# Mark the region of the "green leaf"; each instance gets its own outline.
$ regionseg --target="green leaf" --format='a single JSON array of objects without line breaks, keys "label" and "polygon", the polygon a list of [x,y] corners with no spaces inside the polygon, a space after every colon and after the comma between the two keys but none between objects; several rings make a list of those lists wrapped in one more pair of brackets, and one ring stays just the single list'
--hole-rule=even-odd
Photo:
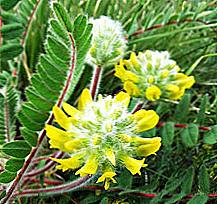
[{"label": "green leaf", "polygon": [[11,142],[4,144],[1,148],[1,150],[6,154],[13,157],[18,158],[25,158],[29,153],[31,149],[31,147],[24,141],[13,141],[15,142]]},{"label": "green leaf", "polygon": [[10,23],[12,24],[4,25],[2,27],[2,36],[4,40],[8,40],[16,38],[21,36],[23,32],[23,28],[22,24],[18,23]]},{"label": "green leaf", "polygon": [[9,171],[10,172],[16,172],[20,169],[21,169],[25,160],[19,159],[15,159],[11,158],[13,159],[8,160],[6,163],[5,169]]},{"label": "green leaf", "polygon": [[182,99],[177,106],[176,109],[174,116],[177,120],[177,121],[181,122],[185,122],[187,117],[186,116],[188,115],[189,111],[190,102],[191,98],[190,94],[185,94]]},{"label": "green leaf", "polygon": [[191,147],[189,148],[196,146],[196,145],[198,141],[199,132],[198,130],[198,126],[194,124],[190,124],[186,127],[188,128],[183,129],[181,133],[181,136],[183,144],[187,147]]},{"label": "green leaf", "polygon": [[0,105],[1,103],[0,110],[0,136],[1,134],[0,140],[0,144],[2,144],[12,139],[14,135],[16,126],[15,125],[16,115],[16,111],[18,104],[18,94],[14,86],[12,80],[12,75],[5,71],[0,74]]},{"label": "green leaf", "polygon": [[209,101],[209,98],[207,93],[204,97],[203,95],[202,101],[201,99],[200,109],[198,114],[196,123],[201,125],[201,123],[202,125],[205,118],[205,113],[207,105]]},{"label": "green leaf", "polygon": [[212,145],[213,144],[217,143],[217,125],[213,126],[211,128],[211,130],[210,130],[205,133],[204,134],[203,141],[204,143]]},{"label": "green leaf", "polygon": [[120,188],[129,189],[133,188],[132,187],[133,177],[132,175],[128,170],[124,169],[123,168],[122,172],[118,178],[118,184]]},{"label": "green leaf", "polygon": [[58,3],[53,3],[53,8],[57,17],[59,20],[65,27],[67,31],[72,32],[72,27],[71,20],[69,16],[66,12],[62,5]]},{"label": "green leaf", "polygon": [[162,143],[167,146],[167,145],[171,145],[173,142],[175,129],[174,126],[174,122],[168,122],[163,126],[162,133]]},{"label": "green leaf", "polygon": [[191,192],[193,182],[195,173],[195,170],[193,166],[189,167],[186,171],[186,172],[184,176],[183,182],[181,188],[183,193],[188,194],[192,193]]},{"label": "green leaf", "polygon": [[7,11],[8,10],[12,9],[20,0],[1,0],[0,3],[0,4],[2,8],[3,9]]},{"label": "green leaf", "polygon": [[199,194],[195,196],[191,199],[191,200],[186,203],[188,204],[205,204],[208,200],[208,196],[203,194]]},{"label": "green leaf", "polygon": [[165,203],[168,204],[178,203],[176,202],[179,201],[185,196],[185,193],[181,192],[181,193],[174,195],[169,199],[167,199]]},{"label": "green leaf", "polygon": [[12,43],[14,44],[10,43],[12,44],[2,45],[0,48],[0,53],[1,59],[5,61],[8,60],[12,59],[17,56],[23,51],[23,47],[18,43]]},{"label": "green leaf", "polygon": [[209,193],[210,184],[209,181],[209,175],[206,167],[204,166],[206,165],[202,165],[199,170],[199,179],[198,177],[199,182],[199,186],[201,191],[205,193]]},{"label": "green leaf", "polygon": [[16,173],[12,173],[7,171],[5,171],[1,173],[0,176],[0,183],[8,183],[12,181],[16,176]]},{"label": "green leaf", "polygon": [[21,134],[24,138],[27,143],[31,146],[35,147],[37,144],[37,138],[38,140],[37,133],[34,131],[32,131],[26,128],[22,128],[21,130]]}]

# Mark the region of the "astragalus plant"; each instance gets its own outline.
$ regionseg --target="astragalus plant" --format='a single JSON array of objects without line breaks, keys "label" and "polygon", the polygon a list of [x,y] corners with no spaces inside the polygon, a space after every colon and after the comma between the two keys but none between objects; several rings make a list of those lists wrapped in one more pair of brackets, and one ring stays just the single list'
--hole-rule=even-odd
[{"label": "astragalus plant", "polygon": [[121,203],[145,203],[149,204],[180,203],[196,204],[213,203],[217,202],[217,124],[217,92],[216,88],[217,80],[216,64],[217,60],[217,5],[215,0],[201,1],[171,1],[161,0],[157,1],[111,0],[60,0],[56,1],[46,0],[1,0],[0,35],[0,55],[1,59],[0,90],[0,204],[13,203],[106,203],[110,204]]}]

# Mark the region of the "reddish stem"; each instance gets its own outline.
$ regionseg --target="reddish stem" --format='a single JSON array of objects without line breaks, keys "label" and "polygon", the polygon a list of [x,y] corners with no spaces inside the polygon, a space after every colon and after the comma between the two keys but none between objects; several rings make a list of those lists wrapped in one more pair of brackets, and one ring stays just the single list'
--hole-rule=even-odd
[{"label": "reddish stem", "polygon": [[[25,176],[32,177],[30,176],[35,176],[43,173],[47,171],[51,168],[57,163],[51,160],[45,165],[45,166],[40,169],[34,170],[25,174]],[[59,152],[55,157],[56,158],[61,158],[64,154],[63,152]]]},{"label": "reddish stem", "polygon": [[141,103],[137,103],[133,110],[132,109],[132,114],[133,114],[142,108],[142,107],[144,103],[142,101]]},{"label": "reddish stem", "polygon": [[[175,127],[182,128],[186,128],[189,126],[186,124],[174,124]],[[201,126],[197,127],[201,130],[208,131],[212,128],[209,127]],[[165,123],[167,122],[159,122],[157,126],[157,127],[161,127],[167,124]]]},{"label": "reddish stem", "polygon": [[[0,204],[4,204],[8,202],[13,196],[13,194],[21,180],[27,171],[34,158],[37,154],[42,143],[46,134],[46,133],[45,129],[43,129],[40,134],[39,137],[36,147],[33,148],[30,153],[22,168],[15,179],[12,184],[7,191],[7,193],[5,197],[1,200]],[[72,55],[71,60],[72,62],[71,67],[69,71],[69,74],[67,79],[66,84],[58,100],[57,105],[58,106],[60,107],[66,94],[72,79],[72,77],[75,65],[74,63],[75,61],[75,48],[74,41],[71,34],[69,32],[69,36],[72,44]],[[46,123],[47,124],[51,124],[54,118],[53,112],[48,119]]]},{"label": "reddish stem", "polygon": [[[21,196],[34,195],[38,195],[41,193],[51,192],[55,193],[62,192],[65,190],[69,190],[79,185],[80,184],[74,185],[73,184],[75,183],[70,183],[70,184],[63,186],[65,185],[61,185],[51,188],[32,189],[23,190],[22,192],[18,192],[14,195],[17,196]],[[128,195],[130,195],[144,197],[152,198],[157,196],[157,194],[151,194],[140,192],[129,192]],[[81,186],[81,188],[91,190],[103,190],[105,189],[101,186],[87,185],[85,186]],[[121,192],[124,190],[122,189],[111,189],[107,191],[110,192]],[[189,199],[195,196],[193,194],[189,194],[184,197]],[[208,197],[211,198],[217,197],[217,194],[208,194]],[[89,177],[85,179],[86,180],[79,183],[83,183],[91,177]],[[167,196],[171,196],[173,195],[169,195]],[[81,178],[84,179],[85,177]],[[77,181],[78,183],[78,180]]]},{"label": "reddish stem", "polygon": [[28,189],[24,190],[21,192],[16,192],[13,196],[23,195],[21,196],[30,195],[39,195],[41,193],[45,194],[47,193],[51,193],[55,194],[68,191],[71,189],[78,187],[82,184],[89,180],[92,177],[88,176],[85,176],[69,183],[60,185],[53,187],[42,188],[36,189]]},{"label": "reddish stem", "polygon": [[40,1],[41,0],[37,0],[36,4],[35,4],[31,14],[28,21],[23,34],[23,38],[21,42],[22,47],[23,46],[25,42],[26,36],[27,38],[27,33],[30,26],[31,22],[32,21],[36,10]]},{"label": "reddish stem", "polygon": [[[51,180],[44,178],[43,182],[46,184],[51,185],[59,185],[63,184],[63,181]],[[28,178],[26,179],[32,183],[40,183],[41,182],[40,179],[32,178]]]},{"label": "reddish stem", "polygon": [[97,66],[94,70],[93,78],[92,81],[90,89],[91,95],[93,99],[95,99],[97,92],[97,90],[99,86],[101,76],[102,70],[103,69],[99,66]]},{"label": "reddish stem", "polygon": [[[130,35],[131,36],[136,36],[144,33],[144,32],[160,28],[166,26],[178,24],[179,22],[175,21],[171,21],[165,24],[157,24],[145,29],[146,30],[142,29],[141,29],[137,31]],[[205,24],[203,25],[207,25],[210,23],[207,23],[199,19],[195,20],[191,19],[186,19],[180,22],[184,23],[182,22],[199,22]],[[217,30],[213,29],[214,32],[217,32],[215,31]]]}]

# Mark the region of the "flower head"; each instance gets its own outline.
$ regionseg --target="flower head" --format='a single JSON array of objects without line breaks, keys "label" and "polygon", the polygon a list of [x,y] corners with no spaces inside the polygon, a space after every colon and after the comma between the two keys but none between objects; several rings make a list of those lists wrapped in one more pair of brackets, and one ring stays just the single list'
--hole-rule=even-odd
[{"label": "flower head", "polygon": [[163,52],[147,50],[144,54],[140,52],[137,56],[134,52],[131,55],[129,60],[123,60],[121,59],[119,64],[115,66],[115,76],[121,79],[124,84],[124,88],[127,92],[129,94],[136,97],[144,97],[150,101],[154,101],[160,99],[161,97],[176,100],[180,99],[184,95],[185,89],[189,89],[193,85],[195,81],[193,76],[188,76],[182,73],[179,73],[180,69],[174,60],[171,60],[168,52],[166,51]]},{"label": "flower head", "polygon": [[110,17],[104,16],[99,17],[101,18],[95,19],[90,19],[90,23],[94,24],[93,25],[92,33],[93,35],[91,45],[91,47],[87,56],[87,62],[92,65],[105,66],[112,65],[118,62],[119,59],[123,56],[126,49],[126,45],[127,41],[125,39],[124,35],[124,31],[120,22],[112,20]]},{"label": "flower head", "polygon": [[[151,138],[140,138],[139,133],[153,128],[158,122],[159,118],[155,111],[151,110],[140,110],[133,114],[128,112],[128,107],[130,100],[130,96],[126,93],[122,92],[118,93],[115,97],[109,96],[103,98],[100,94],[97,101],[93,101],[88,89],[84,89],[78,103],[78,109],[75,108],[66,103],[63,103],[63,107],[64,111],[55,105],[53,111],[55,120],[64,130],[48,125],[46,127],[47,136],[50,138],[49,142],[51,148],[57,148],[64,152],[67,152],[70,156],[70,158],[64,159],[52,159],[60,164],[55,168],[65,171],[69,169],[78,171],[74,174],[83,176],[96,174],[98,171],[103,173],[97,182],[105,182],[105,190],[109,187],[110,182],[116,182],[113,177],[116,176],[115,169],[118,166],[124,166],[133,174],[141,174],[141,168],[147,166],[144,163],[146,157],[152,154],[159,150],[161,144],[161,140],[159,137]],[[138,155],[141,159],[135,159]]]}]

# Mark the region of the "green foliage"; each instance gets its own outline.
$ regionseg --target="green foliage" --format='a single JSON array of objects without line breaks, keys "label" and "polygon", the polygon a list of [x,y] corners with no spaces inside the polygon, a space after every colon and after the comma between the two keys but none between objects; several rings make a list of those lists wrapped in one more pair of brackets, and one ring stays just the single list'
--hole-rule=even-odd
[{"label": "green foliage", "polygon": [[210,127],[211,129],[210,131],[205,133],[203,139],[204,143],[208,144],[212,144],[210,145],[217,143],[217,125]]},{"label": "green foliage", "polygon": [[208,193],[209,191],[210,186],[209,179],[209,175],[207,170],[205,166],[206,165],[202,165],[199,170],[199,184],[200,190],[204,193]]},{"label": "green foliage", "polygon": [[[36,132],[41,130],[48,119],[53,106],[58,103],[61,103],[64,98],[66,101],[65,92],[69,95],[72,93],[83,71],[83,62],[90,45],[91,37],[91,25],[87,23],[87,17],[80,15],[74,21],[74,23],[69,22],[69,17],[60,4],[54,4],[54,9],[56,17],[50,20],[49,33],[47,36],[47,42],[45,46],[46,53],[41,55],[37,67],[37,73],[34,74],[31,79],[31,85],[26,90],[26,96],[28,101],[22,104],[22,107],[18,115],[20,121],[24,127],[21,131],[22,135],[26,141],[18,141],[7,143],[1,147],[2,152],[10,156],[17,158],[25,158],[29,153],[32,148],[28,145],[35,146],[37,142],[37,136]],[[10,169],[11,165],[7,165],[7,169]],[[70,24],[71,33],[68,29]],[[77,31],[80,35],[76,35]]]},{"label": "green foliage", "polygon": [[6,11],[3,11],[1,15],[2,15],[3,25],[1,30],[3,39],[3,44],[0,49],[1,59],[3,61],[7,61],[12,59],[18,56],[23,50],[23,46],[25,45],[26,39],[34,17],[37,13],[38,8],[41,3],[42,5],[45,0],[38,1],[34,0],[24,0],[19,3],[21,4],[18,4],[18,8],[16,13],[10,12],[6,12],[9,10],[13,8],[19,1],[20,0],[13,0],[9,1],[5,0],[1,0],[1,2],[2,8]]},{"label": "green foliage", "polygon": [[194,124],[189,124],[188,127],[182,130],[181,135],[182,141],[186,147],[193,147],[197,145],[199,133],[198,128],[198,126]]},{"label": "green foliage", "polygon": [[175,134],[174,122],[167,122],[169,123],[165,123],[167,124],[163,126],[162,131],[162,143],[167,146],[167,145],[171,145],[173,142],[173,141]]},{"label": "green foliage", "polygon": [[187,204],[196,204],[200,203],[201,204],[205,204],[206,203],[208,199],[207,195],[201,194],[199,194],[197,195],[188,202]]},{"label": "green foliage", "polygon": [[18,95],[17,91],[14,86],[12,79],[12,78],[9,73],[3,71],[0,75],[0,105],[1,103],[0,110],[0,144],[4,144],[6,141],[10,141],[13,137],[15,134],[15,121],[16,117],[15,116],[18,103]]}]

